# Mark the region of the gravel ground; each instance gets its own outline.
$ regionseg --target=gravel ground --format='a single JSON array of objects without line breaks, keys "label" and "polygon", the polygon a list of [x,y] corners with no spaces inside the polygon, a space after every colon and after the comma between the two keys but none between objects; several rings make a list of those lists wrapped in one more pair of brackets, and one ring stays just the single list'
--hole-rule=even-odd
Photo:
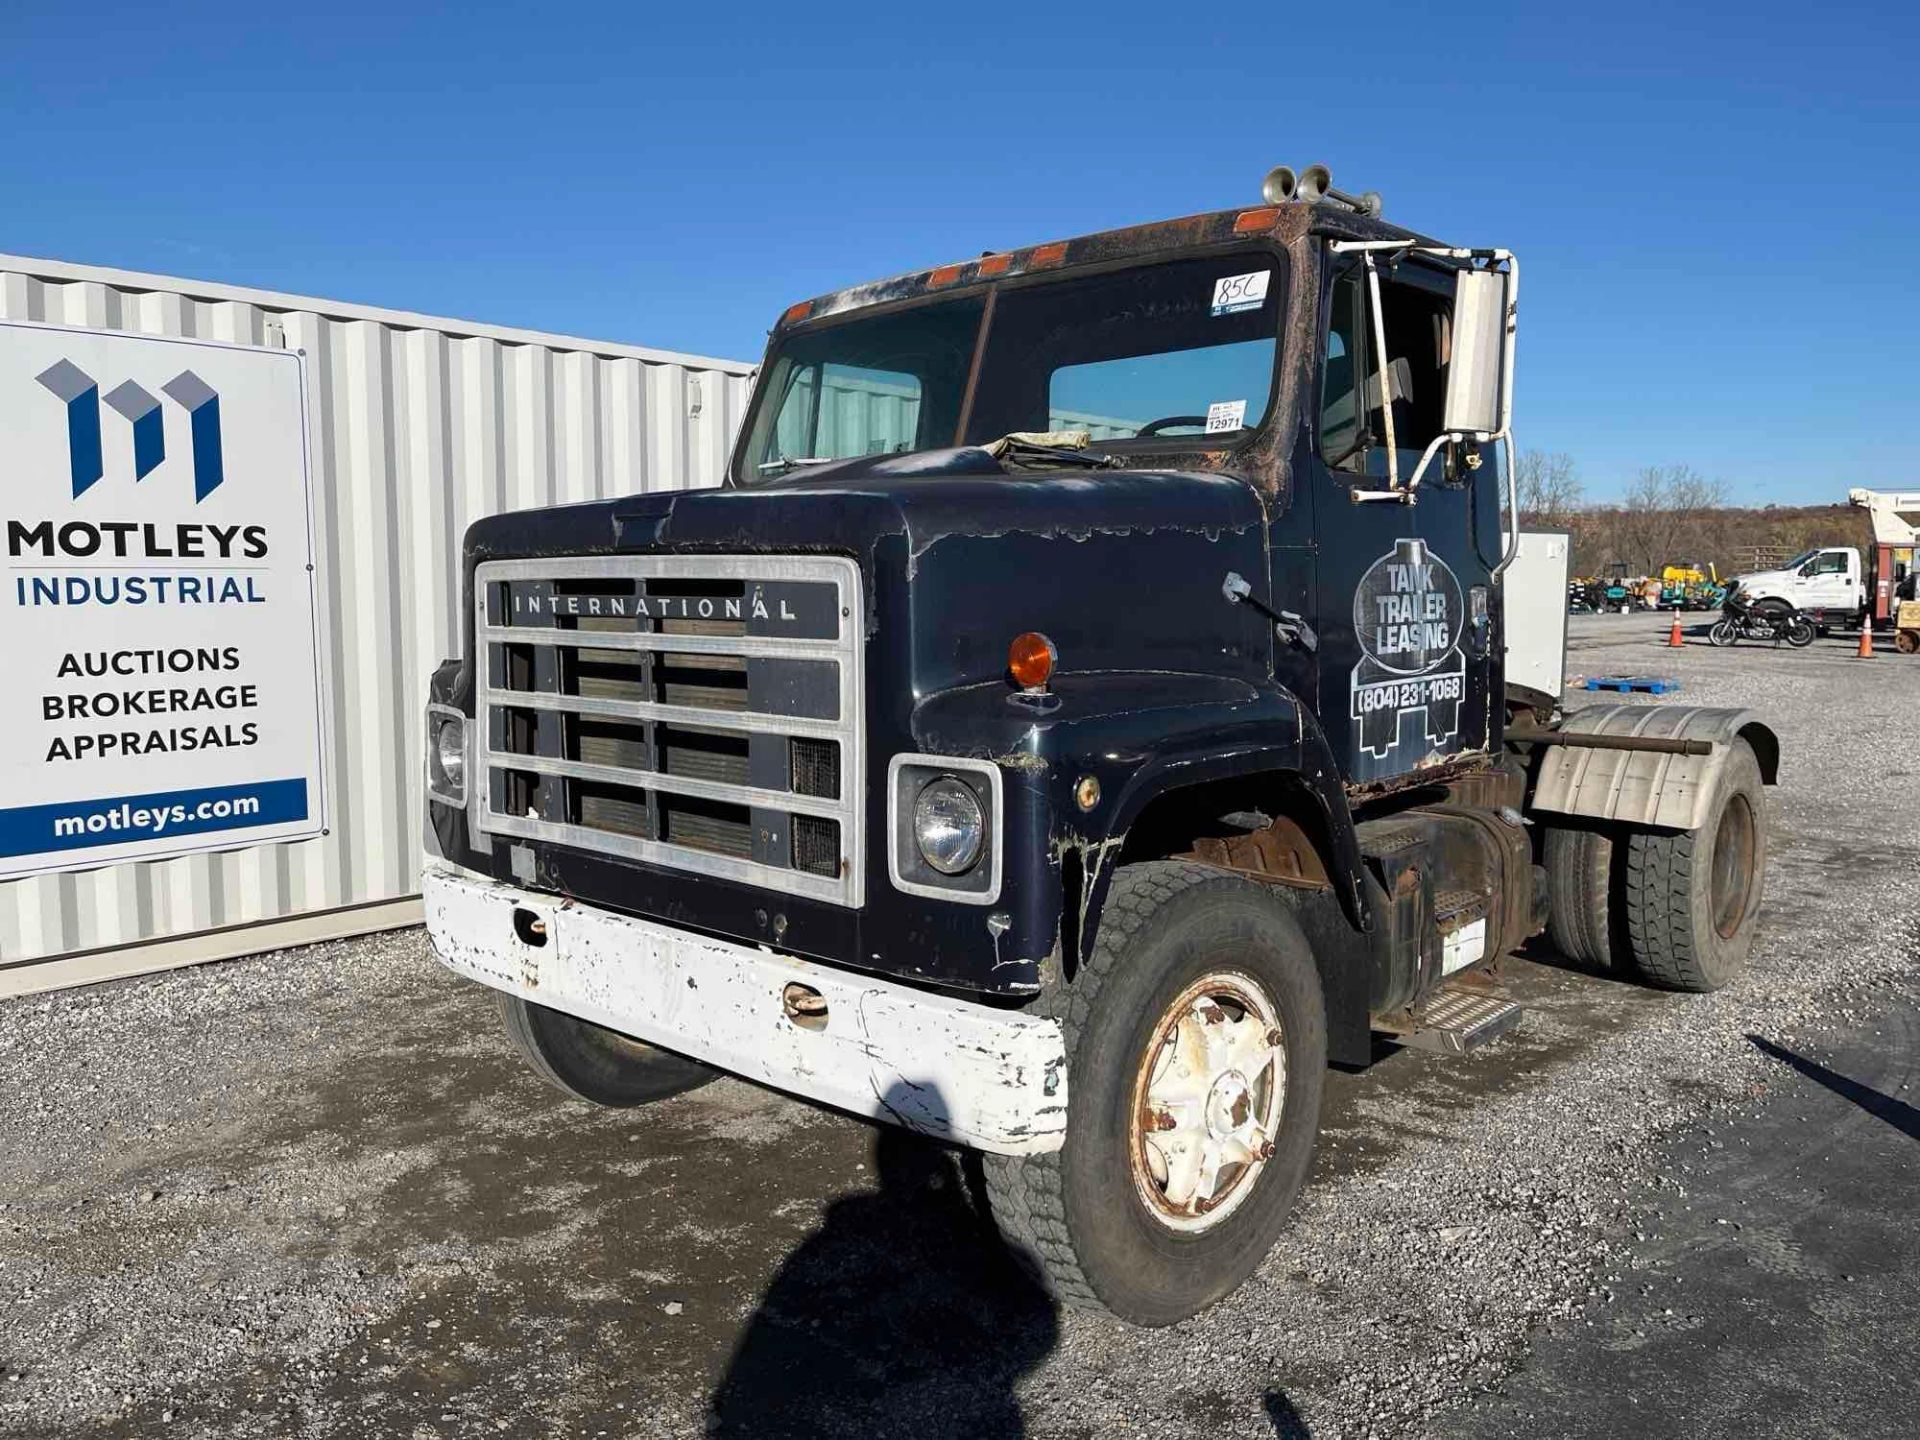
[{"label": "gravel ground", "polygon": [[1536,1346],[1562,1346],[1681,1281],[1659,1258],[1694,1156],[1773,1105],[1784,1072],[1748,1036],[1800,1051],[1911,1010],[1920,926],[1919,665],[1893,657],[1857,662],[1846,647],[1663,651],[1648,617],[1576,618],[1572,670],[1678,674],[1688,702],[1753,706],[1783,735],[1767,916],[1751,975],[1715,997],[1669,997],[1568,968],[1540,946],[1508,968],[1530,1014],[1513,1038],[1465,1061],[1398,1051],[1362,1075],[1332,1074],[1317,1178],[1288,1234],[1252,1284],[1193,1322],[1152,1334],[1053,1311],[1011,1276],[978,1232],[960,1172],[943,1152],[729,1080],[639,1112],[598,1112],[550,1095],[509,1057],[487,997],[439,970],[413,931],[0,1005],[0,1303],[0,1433],[25,1435],[434,1436],[513,1434],[1418,1435],[1452,1427],[1560,1429],[1514,1382]]}]

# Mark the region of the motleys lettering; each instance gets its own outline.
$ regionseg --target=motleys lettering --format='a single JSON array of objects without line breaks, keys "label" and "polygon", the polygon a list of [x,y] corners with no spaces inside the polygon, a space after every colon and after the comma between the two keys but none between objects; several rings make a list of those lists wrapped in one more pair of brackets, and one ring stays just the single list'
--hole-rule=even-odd
[{"label": "motleys lettering", "polygon": [[169,526],[147,522],[107,521],[100,522],[74,521],[62,523],[47,519],[32,523],[10,518],[7,523],[8,554],[16,558],[33,553],[44,557],[91,558],[107,554],[115,558],[262,559],[269,553],[265,526],[186,523]]}]

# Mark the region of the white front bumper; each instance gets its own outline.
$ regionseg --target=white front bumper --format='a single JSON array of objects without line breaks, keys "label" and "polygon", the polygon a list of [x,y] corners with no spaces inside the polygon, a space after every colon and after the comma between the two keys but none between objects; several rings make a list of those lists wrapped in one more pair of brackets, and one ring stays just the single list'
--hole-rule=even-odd
[{"label": "white front bumper", "polygon": [[[975,1004],[503,885],[454,867],[430,863],[422,878],[427,927],[442,963],[468,978],[776,1088],[973,1148],[1008,1154],[1042,1153],[1060,1148],[1066,1123],[1067,1073],[1063,1033],[1056,1021]],[[782,992],[790,981],[814,988],[827,1001],[827,1022],[821,1030],[797,1027],[786,1015]],[[545,922],[547,944],[529,946],[517,933],[514,914],[523,908]]]}]

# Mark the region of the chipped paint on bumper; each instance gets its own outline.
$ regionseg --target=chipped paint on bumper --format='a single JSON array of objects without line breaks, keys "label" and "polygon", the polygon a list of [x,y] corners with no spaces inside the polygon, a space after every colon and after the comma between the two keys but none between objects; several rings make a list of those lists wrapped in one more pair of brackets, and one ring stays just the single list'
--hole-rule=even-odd
[{"label": "chipped paint on bumper", "polygon": [[[1068,1073],[1063,1033],[1052,1019],[997,1009],[507,886],[444,864],[430,864],[421,878],[428,930],[442,963],[463,976],[781,1090],[958,1144],[1006,1155],[1058,1150],[1065,1136]],[[801,1028],[786,1015],[782,992],[791,981],[814,988],[828,1002],[824,1029]],[[514,911],[525,909],[545,923],[546,944],[528,945],[517,933]]]}]

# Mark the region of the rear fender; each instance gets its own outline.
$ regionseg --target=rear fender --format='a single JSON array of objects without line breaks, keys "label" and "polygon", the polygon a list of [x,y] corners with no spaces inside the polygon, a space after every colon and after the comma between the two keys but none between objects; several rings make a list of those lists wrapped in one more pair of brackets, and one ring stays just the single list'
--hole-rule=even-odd
[{"label": "rear fender", "polygon": [[1553,745],[1544,747],[1529,810],[1669,830],[1699,829],[1735,741],[1745,739],[1756,754],[1764,784],[1776,784],[1780,751],[1777,734],[1748,710],[1672,705],[1601,704],[1570,711],[1561,728],[1568,733],[1703,740],[1712,744],[1710,754],[1694,755]]}]

